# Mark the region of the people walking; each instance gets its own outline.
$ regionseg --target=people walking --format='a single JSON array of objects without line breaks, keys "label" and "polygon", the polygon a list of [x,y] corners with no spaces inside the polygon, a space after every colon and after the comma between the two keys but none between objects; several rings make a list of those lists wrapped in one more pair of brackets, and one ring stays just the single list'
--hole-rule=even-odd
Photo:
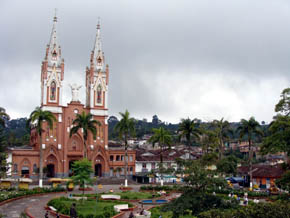
[{"label": "people walking", "polygon": [[77,218],[76,204],[74,203],[73,203],[70,209],[70,218]]}]

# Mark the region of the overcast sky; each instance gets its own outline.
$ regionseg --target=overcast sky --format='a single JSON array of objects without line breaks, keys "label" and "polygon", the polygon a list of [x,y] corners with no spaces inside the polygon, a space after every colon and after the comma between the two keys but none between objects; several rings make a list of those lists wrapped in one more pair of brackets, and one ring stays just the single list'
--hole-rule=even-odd
[{"label": "overcast sky", "polygon": [[74,82],[83,85],[80,95],[84,104],[85,96],[84,82],[85,68],[89,63],[90,53],[94,44],[97,20],[101,17],[101,33],[106,62],[110,67],[109,102],[109,115],[115,115],[128,109],[132,116],[140,119],[145,118],[150,120],[155,113],[162,120],[174,123],[186,117],[208,120],[224,118],[230,121],[236,121],[253,116],[260,121],[271,121],[274,114],[274,107],[282,90],[290,85],[290,0],[193,0],[158,1],[154,0],[135,1],[93,0],[74,0],[26,1],[0,0],[0,106],[4,107],[12,118],[28,116],[35,107],[40,105],[40,68],[51,32],[54,9],[57,8],[58,20],[58,34],[65,66],[64,103],[68,102],[72,99],[68,84]]}]

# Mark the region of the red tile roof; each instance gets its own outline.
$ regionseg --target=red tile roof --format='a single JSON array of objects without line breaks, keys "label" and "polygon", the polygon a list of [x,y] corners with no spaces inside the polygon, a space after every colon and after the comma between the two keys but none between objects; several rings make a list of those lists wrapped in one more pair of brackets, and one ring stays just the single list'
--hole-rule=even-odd
[{"label": "red tile roof", "polygon": [[[282,165],[277,165],[273,166],[269,165],[253,165],[253,177],[259,178],[263,177],[272,178],[280,178],[284,172],[284,171],[281,166]],[[238,168],[238,173],[243,174],[248,174],[249,172],[249,166],[242,166]]]}]

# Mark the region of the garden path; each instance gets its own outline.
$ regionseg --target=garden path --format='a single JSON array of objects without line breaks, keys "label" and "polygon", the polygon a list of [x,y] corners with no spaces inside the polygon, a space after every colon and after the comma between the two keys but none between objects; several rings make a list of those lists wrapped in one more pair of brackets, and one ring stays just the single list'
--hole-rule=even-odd
[{"label": "garden path", "polygon": [[[29,213],[36,218],[40,218],[44,217],[45,213],[44,207],[45,207],[48,201],[54,198],[69,195],[66,193],[50,193],[45,195],[39,196],[34,196],[17,200],[0,206],[0,214],[6,215],[7,218],[19,218],[21,213],[25,211],[27,207],[29,212]],[[107,192],[111,189],[118,193],[120,185],[103,185],[103,189],[98,189],[97,186],[94,186],[94,190],[86,192],[87,193],[96,193]],[[134,191],[138,191],[140,187],[140,185],[130,185],[130,187],[132,187]],[[80,191],[75,191],[73,192],[69,192],[72,193],[80,193]]]}]

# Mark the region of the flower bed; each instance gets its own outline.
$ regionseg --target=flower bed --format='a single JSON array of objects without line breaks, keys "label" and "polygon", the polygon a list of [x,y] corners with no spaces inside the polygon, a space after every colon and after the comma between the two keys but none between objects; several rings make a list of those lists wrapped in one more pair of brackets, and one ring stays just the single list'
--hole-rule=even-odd
[{"label": "flower bed", "polygon": [[56,188],[36,188],[28,190],[18,190],[13,188],[2,190],[0,190],[0,204],[9,200],[21,197],[33,195],[48,193],[57,192],[62,192],[66,189],[59,187]]},{"label": "flower bed", "polygon": [[163,191],[161,190],[165,191],[172,192],[170,191],[178,192],[182,191],[183,187],[183,186],[178,185],[166,186],[168,185],[164,186],[156,185],[157,186],[149,185],[147,186],[141,186],[140,189],[142,191]]}]

